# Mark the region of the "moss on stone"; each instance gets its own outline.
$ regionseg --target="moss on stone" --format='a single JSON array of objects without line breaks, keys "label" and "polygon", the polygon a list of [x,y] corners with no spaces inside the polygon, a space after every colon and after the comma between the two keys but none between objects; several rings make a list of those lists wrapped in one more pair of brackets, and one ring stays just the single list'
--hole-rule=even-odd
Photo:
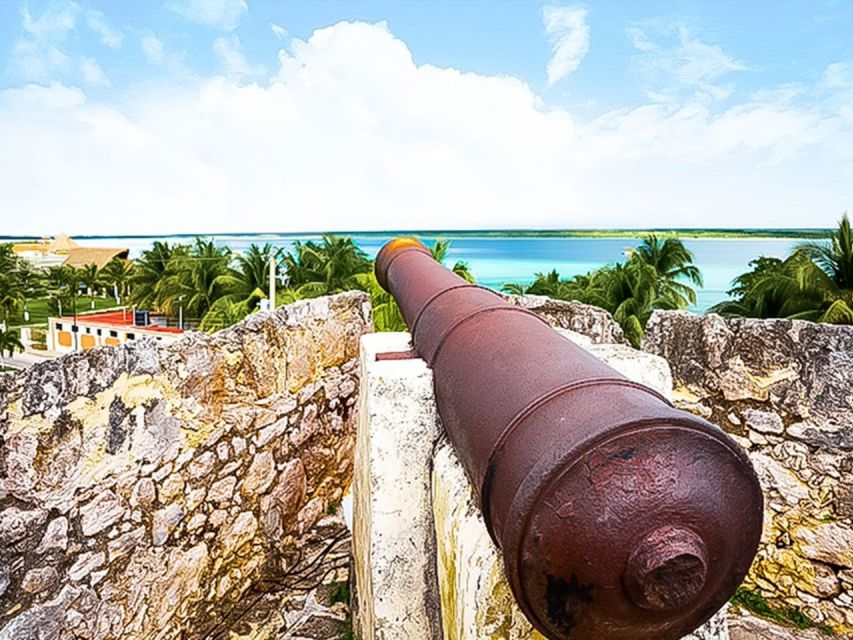
[{"label": "moss on stone", "polygon": [[731,600],[732,604],[743,608],[757,616],[777,623],[803,630],[812,628],[816,628],[826,635],[833,635],[833,629],[827,625],[817,625],[804,613],[795,607],[773,607],[759,591],[741,587],[736,592]]}]

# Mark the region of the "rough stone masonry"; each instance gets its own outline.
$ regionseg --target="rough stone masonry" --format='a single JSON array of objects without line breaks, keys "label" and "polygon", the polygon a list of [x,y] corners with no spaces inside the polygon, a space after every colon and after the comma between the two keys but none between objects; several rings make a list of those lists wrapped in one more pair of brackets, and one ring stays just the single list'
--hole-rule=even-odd
[{"label": "rough stone masonry", "polygon": [[242,596],[258,582],[281,580],[298,565],[310,530],[351,482],[359,337],[372,329],[368,296],[358,292],[290,304],[271,314],[257,314],[234,328],[212,335],[193,334],[166,348],[147,341],[120,348],[101,348],[38,365],[20,374],[0,376],[0,640],[60,639],[206,638],[221,635]]},{"label": "rough stone masonry", "polygon": [[[853,638],[853,419],[853,326],[829,325],[793,320],[725,319],[715,315],[697,316],[684,312],[656,312],[648,325],[643,349],[664,357],[670,364],[675,385],[674,404],[704,416],[731,433],[749,453],[765,492],[765,528],[761,546],[746,585],[757,590],[776,607],[792,607],[841,636]],[[779,637],[754,633],[753,637]]]}]

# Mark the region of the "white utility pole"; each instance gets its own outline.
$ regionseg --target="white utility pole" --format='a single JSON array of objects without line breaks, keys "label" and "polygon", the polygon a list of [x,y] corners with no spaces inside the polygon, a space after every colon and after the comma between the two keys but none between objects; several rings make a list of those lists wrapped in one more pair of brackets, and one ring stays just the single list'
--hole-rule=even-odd
[{"label": "white utility pole", "polygon": [[276,307],[275,299],[276,295],[276,265],[275,254],[270,254],[269,271],[269,297],[270,311],[274,311]]}]

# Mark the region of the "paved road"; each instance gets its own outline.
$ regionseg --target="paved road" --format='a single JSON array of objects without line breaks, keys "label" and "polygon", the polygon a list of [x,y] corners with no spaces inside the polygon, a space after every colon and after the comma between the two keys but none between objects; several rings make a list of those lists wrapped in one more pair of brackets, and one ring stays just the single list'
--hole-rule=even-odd
[{"label": "paved road", "polygon": [[0,357],[0,366],[9,369],[23,369],[30,365],[23,364],[17,361],[4,357]]},{"label": "paved road", "polygon": [[0,356],[0,365],[13,369],[24,369],[34,364],[47,361],[52,359],[56,356],[42,355],[41,353],[27,352],[22,353],[16,353],[10,358],[4,356]]}]

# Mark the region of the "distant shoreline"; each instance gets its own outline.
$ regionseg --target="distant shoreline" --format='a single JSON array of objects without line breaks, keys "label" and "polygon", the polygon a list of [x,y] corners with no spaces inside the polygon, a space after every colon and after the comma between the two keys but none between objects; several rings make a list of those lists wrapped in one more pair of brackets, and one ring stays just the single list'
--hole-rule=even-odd
[{"label": "distant shoreline", "polygon": [[[319,236],[325,233],[358,237],[407,236],[418,236],[452,238],[479,237],[502,238],[637,238],[650,233],[662,235],[675,235],[682,238],[735,239],[739,238],[762,239],[784,238],[801,239],[828,238],[832,230],[828,228],[771,229],[710,229],[688,228],[655,228],[651,229],[576,229],[566,230],[532,229],[510,230],[416,230],[297,232],[223,233],[100,235],[73,235],[74,238],[90,240],[119,238],[128,239],[153,239],[164,238],[191,239],[195,237],[215,238],[244,237],[294,237]],[[38,241],[42,238],[31,236],[0,236],[0,241]]]}]

